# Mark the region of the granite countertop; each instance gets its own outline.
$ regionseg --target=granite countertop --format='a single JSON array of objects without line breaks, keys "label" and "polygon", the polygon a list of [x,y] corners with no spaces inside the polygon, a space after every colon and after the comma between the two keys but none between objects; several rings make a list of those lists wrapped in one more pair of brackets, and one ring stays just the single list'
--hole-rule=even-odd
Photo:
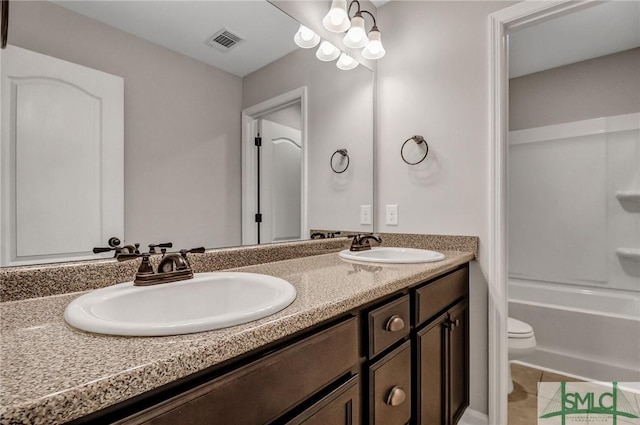
[{"label": "granite countertop", "polygon": [[66,325],[63,319],[63,311],[69,302],[84,292],[0,303],[1,326],[0,351],[0,424],[60,424],[104,408],[262,346],[406,287],[437,275],[475,258],[473,252],[445,251],[446,259],[437,263],[393,265],[369,265],[344,261],[335,253],[275,262],[233,269],[282,277],[297,288],[297,298],[289,307],[267,318],[230,328],[188,335],[164,337],[115,337],[80,332]]}]

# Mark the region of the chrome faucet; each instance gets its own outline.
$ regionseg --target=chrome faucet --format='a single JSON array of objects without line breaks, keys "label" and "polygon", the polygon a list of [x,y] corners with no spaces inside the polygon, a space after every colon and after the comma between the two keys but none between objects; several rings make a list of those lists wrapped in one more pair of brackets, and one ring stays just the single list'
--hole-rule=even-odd
[{"label": "chrome faucet", "polygon": [[142,257],[142,261],[135,276],[134,286],[146,286],[164,283],[174,282],[193,278],[193,271],[187,257],[187,253],[205,253],[205,248],[201,247],[188,250],[184,249],[179,252],[171,253],[166,254],[166,249],[162,249],[163,256],[156,271],[150,261],[150,257],[154,252],[153,248],[150,253],[136,254],[121,254],[117,256],[118,261],[124,261],[140,257]]},{"label": "chrome faucet", "polygon": [[349,251],[361,251],[370,250],[371,248],[370,244],[370,240],[373,240],[379,244],[383,243],[382,242],[381,238],[375,235],[370,234],[368,235],[354,235],[352,243]]}]

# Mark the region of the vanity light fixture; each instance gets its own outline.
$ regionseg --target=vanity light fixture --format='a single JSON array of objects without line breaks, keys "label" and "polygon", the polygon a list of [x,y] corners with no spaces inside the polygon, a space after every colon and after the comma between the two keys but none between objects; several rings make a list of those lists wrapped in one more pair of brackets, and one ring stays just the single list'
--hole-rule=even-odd
[{"label": "vanity light fixture", "polygon": [[[343,40],[345,46],[352,48],[363,48],[362,55],[367,59],[375,60],[383,57],[386,53],[381,41],[381,34],[377,26],[375,16],[369,11],[362,9],[358,0],[353,0],[346,7],[346,0],[333,0],[331,8],[323,20],[323,24],[326,29],[333,32],[343,32],[347,31]],[[373,25],[368,35],[365,29],[365,24],[363,14],[370,16],[373,21]],[[350,17],[351,8],[354,4],[358,7],[353,17]]]},{"label": "vanity light fixture", "polygon": [[386,53],[386,52],[381,42],[381,34],[376,25],[372,29],[369,34],[369,42],[366,47],[362,51],[362,55],[364,58],[374,60],[382,58]]},{"label": "vanity light fixture", "polygon": [[322,61],[333,61],[340,56],[340,50],[331,43],[325,40],[323,40],[320,45],[316,53],[317,58]]},{"label": "vanity light fixture", "polygon": [[365,24],[364,19],[360,11],[358,11],[351,21],[351,26],[346,34],[343,39],[344,44],[348,47],[357,49],[365,47],[369,41],[365,29]]},{"label": "vanity light fixture", "polygon": [[347,0],[333,0],[329,11],[323,20],[323,25],[328,31],[339,33],[347,31],[351,25],[347,10]]},{"label": "vanity light fixture", "polygon": [[305,26],[301,24],[297,33],[295,34],[294,39],[295,43],[300,47],[306,49],[314,47],[320,43],[320,36]]},{"label": "vanity light fixture", "polygon": [[337,62],[336,65],[339,69],[344,70],[350,70],[356,68],[359,64],[359,62],[347,54],[345,53],[341,53],[340,57]]}]

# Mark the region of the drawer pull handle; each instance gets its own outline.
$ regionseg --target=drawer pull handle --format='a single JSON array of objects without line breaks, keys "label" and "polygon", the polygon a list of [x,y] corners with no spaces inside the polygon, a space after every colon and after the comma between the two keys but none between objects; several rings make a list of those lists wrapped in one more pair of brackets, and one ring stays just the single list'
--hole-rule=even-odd
[{"label": "drawer pull handle", "polygon": [[405,326],[405,323],[402,318],[397,315],[394,315],[390,317],[386,323],[385,328],[386,331],[395,332],[402,330]]},{"label": "drawer pull handle", "polygon": [[404,390],[398,386],[394,386],[390,391],[387,397],[386,404],[392,406],[398,406],[403,403],[406,399],[406,394]]}]

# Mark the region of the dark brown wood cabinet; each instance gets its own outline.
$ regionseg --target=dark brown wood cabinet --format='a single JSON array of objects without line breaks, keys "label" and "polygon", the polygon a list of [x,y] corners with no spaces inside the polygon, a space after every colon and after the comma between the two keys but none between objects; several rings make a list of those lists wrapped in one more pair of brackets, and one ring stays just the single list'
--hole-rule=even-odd
[{"label": "dark brown wood cabinet", "polygon": [[447,405],[447,424],[456,424],[469,404],[469,317],[468,298],[457,304],[448,311],[448,325],[444,334],[448,337],[445,340],[445,348],[449,348],[446,358],[449,363],[444,367],[448,375],[445,385],[444,393],[449,397]]},{"label": "dark brown wood cabinet", "polygon": [[361,423],[360,406],[360,397],[359,376],[355,376],[315,404],[297,416],[292,420],[286,423],[286,425],[358,425]]},{"label": "dark brown wood cabinet", "polygon": [[[416,418],[416,425],[453,425],[457,423],[469,404],[469,325],[468,292],[468,272],[466,268],[444,278],[452,284],[452,288],[458,288],[457,297],[448,300],[455,303],[448,305],[446,310],[433,308],[429,311],[437,313],[431,317],[422,316],[425,320],[421,323],[418,319],[415,335],[415,356],[416,378],[414,410]],[[417,308],[417,319],[421,317],[419,308]]]},{"label": "dark brown wood cabinet", "polygon": [[93,423],[109,423],[121,425],[162,425],[185,424],[240,425],[455,425],[469,404],[469,340],[468,265],[464,265],[439,277],[399,291],[379,301],[370,303],[331,321],[236,359],[105,410],[74,421],[73,425]]},{"label": "dark brown wood cabinet", "polygon": [[410,341],[406,341],[399,347],[373,364],[369,369],[369,425],[404,425],[411,419],[411,405],[412,383],[411,374],[412,370]]},{"label": "dark brown wood cabinet", "polygon": [[445,423],[444,419],[446,414],[444,409],[446,396],[443,391],[446,379],[445,368],[445,359],[444,324],[447,319],[446,312],[416,334],[416,373],[417,379],[415,408],[417,424],[422,425],[441,425]]},{"label": "dark brown wood cabinet", "polygon": [[143,425],[206,424],[218,425],[243,424],[266,424],[272,422],[354,369],[359,362],[357,318],[353,317],[274,352],[212,380],[117,422],[118,425]]}]

